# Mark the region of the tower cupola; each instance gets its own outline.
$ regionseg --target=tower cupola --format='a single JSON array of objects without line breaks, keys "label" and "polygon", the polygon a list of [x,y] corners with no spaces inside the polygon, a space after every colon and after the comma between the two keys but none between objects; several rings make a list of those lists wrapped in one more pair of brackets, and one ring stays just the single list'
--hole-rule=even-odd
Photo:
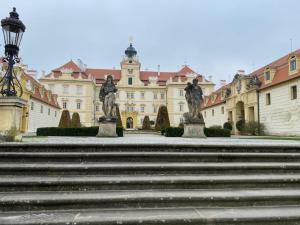
[{"label": "tower cupola", "polygon": [[132,58],[137,55],[137,51],[136,50],[133,46],[131,42],[130,45],[125,51],[125,55],[129,58]]}]

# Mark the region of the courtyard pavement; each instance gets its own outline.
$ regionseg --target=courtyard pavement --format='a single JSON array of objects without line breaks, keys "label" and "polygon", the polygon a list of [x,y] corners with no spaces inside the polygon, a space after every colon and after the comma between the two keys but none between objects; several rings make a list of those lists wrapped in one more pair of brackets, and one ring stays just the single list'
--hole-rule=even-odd
[{"label": "courtyard pavement", "polygon": [[[203,145],[230,146],[249,146],[253,145],[258,146],[291,146],[300,147],[300,140],[278,140],[260,139],[256,139],[252,137],[247,138],[245,137],[234,136],[230,138],[192,138],[170,137],[165,137],[160,135],[152,134],[125,134],[125,137],[109,138],[85,137],[23,137],[23,142],[18,144],[57,144],[61,145],[66,144],[82,144],[119,145],[119,144],[126,145],[163,145],[195,145],[199,146]],[[8,144],[16,144],[14,143],[5,143]]]}]

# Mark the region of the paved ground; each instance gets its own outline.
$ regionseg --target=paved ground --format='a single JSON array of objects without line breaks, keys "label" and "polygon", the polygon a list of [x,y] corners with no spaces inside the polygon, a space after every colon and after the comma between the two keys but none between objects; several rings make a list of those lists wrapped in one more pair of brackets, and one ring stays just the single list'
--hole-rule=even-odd
[{"label": "paved ground", "polygon": [[126,134],[125,137],[111,138],[84,137],[23,137],[23,143],[31,143],[60,144],[126,144],[150,144],[155,145],[159,144],[172,145],[232,145],[239,145],[243,146],[256,145],[264,146],[268,145],[277,146],[300,146],[300,141],[294,140],[276,140],[258,139],[241,137],[221,138],[206,138],[202,139],[192,138],[170,137],[165,137],[160,135],[150,134]]}]

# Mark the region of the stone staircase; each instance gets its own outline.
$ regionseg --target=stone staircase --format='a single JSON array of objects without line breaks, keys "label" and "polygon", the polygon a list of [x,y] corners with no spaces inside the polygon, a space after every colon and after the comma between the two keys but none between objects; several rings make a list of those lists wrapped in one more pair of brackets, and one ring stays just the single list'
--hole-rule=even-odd
[{"label": "stone staircase", "polygon": [[119,145],[91,144],[87,145],[69,144],[1,144],[0,149],[0,224],[14,225],[21,224],[27,225],[48,224],[94,224],[101,225],[124,224],[128,225],[143,224],[147,225],[220,224],[264,224],[300,224],[300,147],[254,146],[163,145],[155,144],[150,145],[127,144]]}]

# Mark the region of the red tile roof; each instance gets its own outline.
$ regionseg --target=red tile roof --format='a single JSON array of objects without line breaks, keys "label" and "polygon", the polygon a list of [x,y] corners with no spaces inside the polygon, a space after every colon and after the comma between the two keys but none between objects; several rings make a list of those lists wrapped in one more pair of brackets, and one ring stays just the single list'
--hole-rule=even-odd
[{"label": "red tile roof", "polygon": [[[257,75],[262,83],[260,89],[262,89],[276,85],[282,83],[300,76],[300,72],[297,73],[293,75],[289,75],[289,59],[291,56],[295,56],[300,57],[300,49],[286,55],[275,61],[251,73],[251,75]],[[265,70],[267,67],[271,67],[269,68],[275,69],[275,73],[272,82],[268,83],[265,83],[264,74]]]},{"label": "red tile roof", "polygon": [[75,62],[72,61],[74,60],[70,60],[70,61],[59,67],[51,71],[61,71],[63,69],[69,69],[73,71],[74,72],[82,72],[82,71],[79,67]]},{"label": "red tile roof", "polygon": [[[205,96],[202,103],[201,108],[204,109],[214,106],[224,103],[225,103],[225,98],[222,99],[222,92],[231,84],[227,84],[221,87],[217,90],[212,93],[208,96]],[[212,100],[212,96],[215,95],[216,95],[216,97],[214,101]]]},{"label": "red tile roof", "polygon": [[[107,75],[112,75],[116,81],[116,82],[120,80],[121,78],[121,70],[119,69],[102,69],[88,68],[84,71],[82,71],[72,60],[67,63],[51,71],[54,73],[54,77],[58,77],[61,76],[61,70],[64,69],[68,69],[73,70],[72,77],[77,78],[80,74],[84,74],[84,76],[86,76],[90,75],[95,78],[96,82],[96,83],[100,84],[104,82],[106,74]],[[193,70],[189,67],[185,65],[183,68],[182,68],[177,72],[168,72],[148,71],[140,71],[140,77],[141,81],[143,81],[145,85],[149,84],[149,78],[152,77],[157,77],[157,83],[162,86],[166,85],[166,81],[171,78],[178,80],[178,78],[180,78],[182,82],[183,81],[187,80],[186,75],[191,73],[196,74],[198,75],[197,79],[201,82],[204,80],[202,75],[198,74]],[[50,74],[46,76],[49,78]]]}]

